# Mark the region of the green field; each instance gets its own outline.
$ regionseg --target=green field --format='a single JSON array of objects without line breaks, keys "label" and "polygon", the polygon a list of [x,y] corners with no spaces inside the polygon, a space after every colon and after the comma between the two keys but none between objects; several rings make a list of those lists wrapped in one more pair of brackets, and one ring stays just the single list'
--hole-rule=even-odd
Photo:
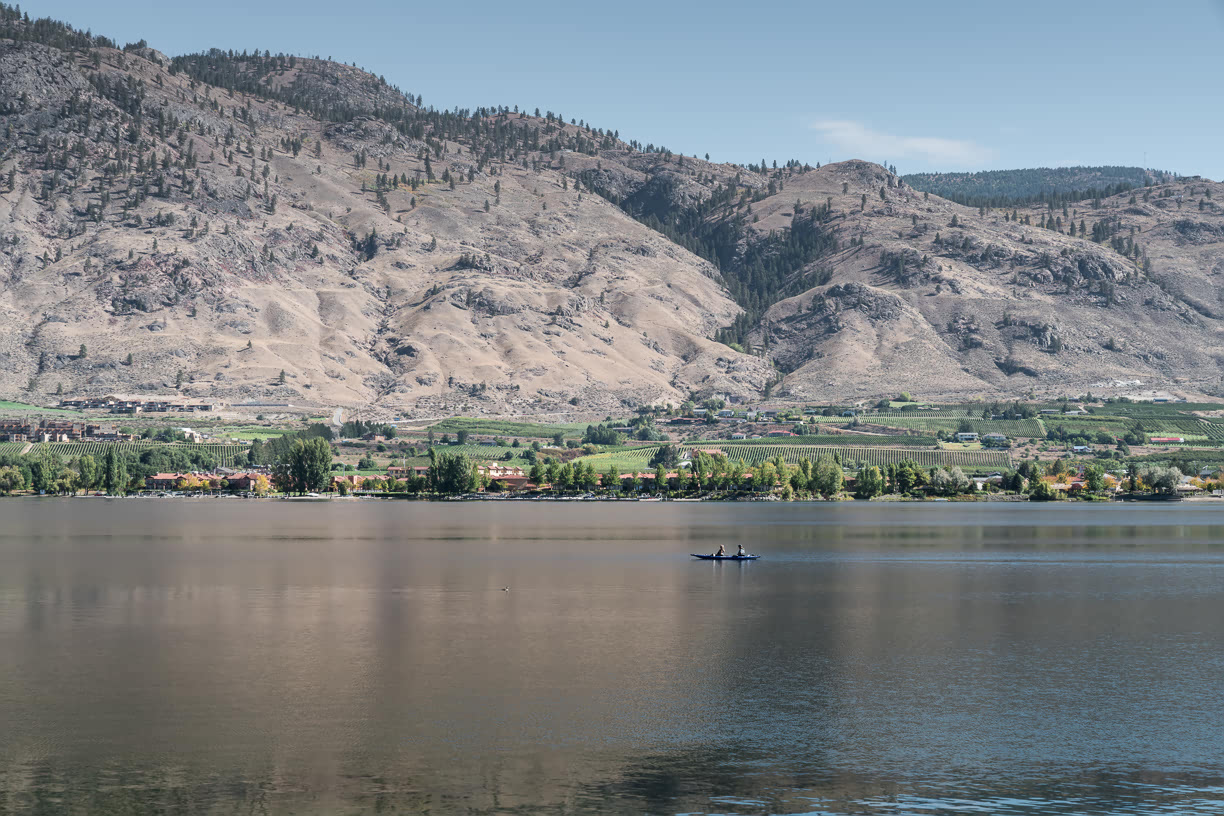
[{"label": "green field", "polygon": [[983,408],[979,406],[966,406],[964,407],[939,407],[922,410],[880,410],[860,413],[860,419],[865,420],[872,417],[943,418],[976,418],[980,419]]},{"label": "green field", "polygon": [[[964,416],[956,417],[950,416],[946,417],[914,416],[908,412],[903,415],[897,412],[898,416],[870,414],[858,417],[860,423],[910,430],[920,431],[928,435],[934,435],[937,431],[956,432],[962,422],[968,422],[973,432],[980,434],[1000,433],[1012,438],[1044,438],[1046,431],[1041,419],[1015,420],[982,420]],[[818,417],[817,421],[821,423],[846,423],[848,418]]]},{"label": "green field", "polygon": [[[501,461],[507,453],[514,453],[514,461],[506,464],[522,465],[522,454],[530,449],[528,445],[518,448],[467,444],[463,445],[449,445],[435,444],[434,449],[440,453],[461,454],[474,461],[480,462],[491,461]],[[374,453],[375,459],[388,456],[398,462],[398,457],[391,456],[392,450],[385,453]]]},{"label": "green field", "polygon": [[1134,416],[1093,415],[1074,417],[1063,417],[1045,422],[1050,431],[1060,427],[1072,433],[1086,431],[1092,433],[1102,431],[1115,435],[1121,435],[1138,425],[1150,436],[1182,436],[1188,439],[1214,440],[1224,443],[1224,422],[1188,416],[1147,414]]},{"label": "green field", "polygon": [[923,467],[959,466],[967,470],[998,469],[1010,467],[1010,456],[1004,451],[954,451],[927,449],[911,449],[891,447],[842,446],[775,444],[773,445],[719,446],[730,460],[742,459],[750,465],[781,455],[786,463],[795,464],[805,457],[813,461],[819,456],[837,454],[843,463],[861,462],[865,466],[879,466],[898,463],[907,459],[915,461]]},{"label": "green field", "polygon": [[70,417],[75,417],[84,416],[84,414],[78,411],[55,408],[47,408],[39,406],[10,401],[0,400],[0,414],[11,413],[24,413],[35,412],[39,414]]},{"label": "green field", "polygon": [[1224,404],[1216,403],[1153,403],[1147,402],[1125,403],[1116,402],[1106,404],[1096,410],[1102,414],[1118,416],[1133,416],[1141,418],[1147,416],[1166,416],[1185,415],[1193,411],[1203,411],[1220,410],[1224,408]]},{"label": "green field", "polygon": [[623,472],[650,470],[648,462],[658,448],[652,446],[638,449],[623,449],[579,458],[583,462],[592,464],[601,474],[611,467],[616,467]]},{"label": "green field", "polygon": [[734,445],[776,445],[781,443],[807,445],[856,446],[890,446],[894,445],[919,448],[924,447],[935,448],[936,440],[934,436],[901,435],[885,436],[862,434],[813,434],[807,435],[778,438],[765,437],[758,439],[730,440],[707,440],[693,443],[698,447],[718,448],[725,444]]},{"label": "green field", "polygon": [[[235,457],[246,454],[248,447],[240,444],[180,443],[164,443],[147,441],[135,442],[60,442],[35,444],[28,456],[37,458],[48,447],[55,453],[66,459],[87,455],[97,458],[104,455],[109,447],[116,447],[123,452],[137,453],[150,448],[175,448],[187,451],[198,451],[206,453],[213,457],[219,466],[233,466]],[[25,443],[4,443],[20,445]]]},{"label": "green field", "polygon": [[[841,446],[786,444],[722,444],[704,443],[682,446],[682,455],[687,457],[692,450],[718,448],[732,461],[742,460],[750,466],[781,456],[788,464],[796,464],[803,458],[814,460],[822,454],[829,455],[836,453],[848,467],[860,462],[865,467],[893,464],[909,459],[924,467],[958,466],[972,472],[1000,470],[1012,466],[1009,454],[1003,451],[962,451],[910,449],[893,447]],[[649,461],[657,448],[651,447],[598,454],[581,458],[602,473],[613,465],[623,472],[650,470]]]},{"label": "green field", "polygon": [[1200,436],[1212,440],[1224,440],[1224,423],[1189,417],[1179,418],[1156,418],[1152,419],[1137,417],[1138,421],[1148,435],[1165,436]]},{"label": "green field", "polygon": [[559,432],[566,438],[581,438],[588,423],[534,423],[460,417],[455,417],[432,425],[427,429],[438,435],[445,433],[455,433],[462,430],[481,435],[550,439]]},{"label": "green field", "polygon": [[209,435],[218,436],[247,440],[275,438],[293,432],[292,430],[261,427],[228,427],[216,428],[205,426]]}]

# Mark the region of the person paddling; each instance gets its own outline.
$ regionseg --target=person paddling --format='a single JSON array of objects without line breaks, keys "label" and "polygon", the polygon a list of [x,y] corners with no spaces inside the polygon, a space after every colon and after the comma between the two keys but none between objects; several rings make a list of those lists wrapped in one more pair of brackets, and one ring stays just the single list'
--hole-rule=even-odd
[{"label": "person paddling", "polygon": [[725,545],[720,545],[719,549],[714,555],[717,557],[725,557],[726,553],[725,552]]},{"label": "person paddling", "polygon": [[738,547],[737,557],[741,557],[746,556],[747,554],[742,544],[741,543]]}]

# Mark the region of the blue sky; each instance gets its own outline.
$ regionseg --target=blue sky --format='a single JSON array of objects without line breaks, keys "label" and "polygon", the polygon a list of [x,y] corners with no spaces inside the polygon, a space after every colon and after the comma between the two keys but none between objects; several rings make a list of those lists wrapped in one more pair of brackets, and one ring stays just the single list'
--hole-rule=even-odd
[{"label": "blue sky", "polygon": [[991,169],[1074,164],[1142,165],[1224,179],[1224,0],[1186,0],[1174,3],[1029,0],[1023,3],[929,2],[642,2],[590,3],[550,0],[409,3],[379,0],[343,4],[318,0],[222,0],[189,6],[149,0],[52,0],[21,6],[33,16],[52,16],[125,42],[143,38],[169,55],[215,47],[327,56],[365,68],[440,108],[505,104],[554,111],[620,132],[623,137],[724,161],[865,159],[895,164],[900,172]]}]

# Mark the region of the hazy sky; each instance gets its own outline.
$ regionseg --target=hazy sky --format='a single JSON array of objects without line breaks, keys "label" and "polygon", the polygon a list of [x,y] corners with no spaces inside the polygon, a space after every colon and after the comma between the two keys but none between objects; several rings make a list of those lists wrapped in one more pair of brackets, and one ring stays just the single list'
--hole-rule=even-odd
[{"label": "hazy sky", "polygon": [[812,163],[853,158],[893,162],[901,172],[1080,164],[1142,165],[1224,179],[1224,0],[1072,2],[835,2],[582,2],[546,0],[408,3],[389,0],[343,3],[314,0],[223,0],[191,5],[149,0],[52,0],[21,6],[33,16],[53,16],[124,42],[142,39],[170,55],[214,47],[318,55],[355,63],[439,108],[505,104],[554,111],[620,132],[621,137],[737,163],[795,158]]}]

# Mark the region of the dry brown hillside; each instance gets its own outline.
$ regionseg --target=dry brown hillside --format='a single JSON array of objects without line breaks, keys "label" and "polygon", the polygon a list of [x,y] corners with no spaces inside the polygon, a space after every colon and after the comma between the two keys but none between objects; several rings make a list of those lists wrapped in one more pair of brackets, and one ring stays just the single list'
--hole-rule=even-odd
[{"label": "dry brown hillside", "polygon": [[[1219,394],[1222,375],[1220,345],[1224,303],[1218,286],[1224,263],[1224,185],[1193,178],[1142,189],[1062,209],[973,210],[906,187],[880,166],[848,161],[795,177],[782,193],[753,204],[757,233],[787,229],[798,199],[802,207],[830,205],[829,227],[845,239],[840,249],[815,261],[828,281],[774,304],[750,338],[787,372],[778,396],[809,400],[876,396],[900,389],[951,396],[1106,392],[1115,382],[1140,380],[1148,387],[1176,387]],[[1095,223],[1103,241],[1091,240]]]},{"label": "dry brown hillside", "polygon": [[[0,396],[32,400],[116,391],[383,408],[423,415],[451,412],[534,413],[575,408],[596,413],[708,394],[812,400],[878,397],[903,389],[934,397],[1100,390],[1117,380],[1217,394],[1223,372],[1216,350],[1224,309],[1215,280],[1224,270],[1224,187],[1200,180],[1180,180],[1061,210],[979,211],[915,191],[878,165],[855,161],[821,167],[717,164],[634,143],[584,122],[502,108],[442,112],[356,68],[315,59],[215,51],[171,60],[141,44],[121,50],[63,27],[34,27],[8,10],[0,22]],[[1084,220],[1087,234],[1065,234]]]},{"label": "dry brown hillside", "polygon": [[394,100],[414,116],[415,106],[357,69],[306,59],[265,79],[271,85],[330,90],[321,105],[340,99],[359,110],[333,122],[272,99],[214,89],[169,67],[155,51],[96,48],[70,53],[38,43],[0,43],[0,98],[13,101],[2,120],[7,136],[2,172],[13,180],[0,198],[0,323],[0,393],[173,392],[238,401],[254,398],[439,411],[540,411],[576,405],[599,411],[687,396],[691,392],[756,394],[771,375],[767,363],[709,339],[738,313],[714,267],[648,229],[599,196],[578,191],[564,168],[568,150],[529,149],[515,138],[591,139],[591,129],[500,112],[480,117],[487,129],[528,135],[502,137],[498,155],[488,157],[489,143],[446,138],[447,122],[419,113],[420,131],[396,127],[374,114]]}]

